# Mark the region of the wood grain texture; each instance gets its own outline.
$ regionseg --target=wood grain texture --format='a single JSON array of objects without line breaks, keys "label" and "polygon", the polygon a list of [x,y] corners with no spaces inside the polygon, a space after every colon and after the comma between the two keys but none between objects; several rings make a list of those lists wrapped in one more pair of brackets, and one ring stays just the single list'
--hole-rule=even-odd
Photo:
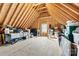
[{"label": "wood grain texture", "polygon": [[[65,25],[67,23],[65,22],[69,20],[73,20],[76,21],[74,22],[79,21],[79,3],[38,3],[40,4],[36,3],[0,3],[0,24],[1,26],[10,25],[14,27],[20,28],[24,28],[22,29],[32,27],[33,28],[35,24],[35,27],[39,28],[41,26],[38,26],[36,22],[38,22],[39,19],[42,18],[48,17],[47,19],[49,18],[50,20],[49,16],[50,18],[51,16],[51,22],[53,26],[57,26],[57,25],[61,24]],[[41,21],[43,21],[42,19]],[[50,22],[49,20],[48,22]]]}]

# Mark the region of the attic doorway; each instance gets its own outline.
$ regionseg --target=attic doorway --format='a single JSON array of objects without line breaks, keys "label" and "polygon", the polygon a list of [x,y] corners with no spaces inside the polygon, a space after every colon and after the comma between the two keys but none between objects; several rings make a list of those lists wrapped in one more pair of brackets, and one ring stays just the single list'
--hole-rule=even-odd
[{"label": "attic doorway", "polygon": [[48,24],[46,23],[42,23],[41,26],[41,36],[47,36],[48,32]]}]

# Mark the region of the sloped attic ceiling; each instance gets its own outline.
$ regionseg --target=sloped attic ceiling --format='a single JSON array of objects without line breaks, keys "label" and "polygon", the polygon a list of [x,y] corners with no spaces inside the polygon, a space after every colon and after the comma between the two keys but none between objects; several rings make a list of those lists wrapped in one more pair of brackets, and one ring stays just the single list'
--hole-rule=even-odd
[{"label": "sloped attic ceiling", "polygon": [[14,27],[25,28],[26,28],[30,27],[33,23],[33,22],[37,20],[38,18],[51,16],[54,20],[57,20],[55,21],[61,24],[66,24],[66,21],[69,20],[79,21],[79,4],[78,3],[74,4],[76,3],[69,3],[71,4],[67,3],[66,4],[60,3],[49,3],[51,4],[43,3],[1,3],[0,6],[0,25],[5,26],[6,25],[10,25]]},{"label": "sloped attic ceiling", "polygon": [[65,25],[67,20],[70,20],[79,21],[79,4],[71,3],[63,3],[65,4],[61,3],[56,3],[52,4],[46,4],[46,8],[47,7],[49,12],[53,18],[54,19],[58,21],[60,23]]},{"label": "sloped attic ceiling", "polygon": [[[38,7],[39,6],[34,6],[37,4],[31,3],[32,4],[28,3],[29,4],[21,3],[3,3],[5,4],[0,4],[0,25],[5,26],[6,25],[10,25],[14,27],[25,28],[26,26],[26,28],[30,26],[30,21],[31,22],[32,22],[37,18],[38,18],[39,15],[38,14],[36,11]],[[29,26],[26,25],[28,25],[29,23]]]}]

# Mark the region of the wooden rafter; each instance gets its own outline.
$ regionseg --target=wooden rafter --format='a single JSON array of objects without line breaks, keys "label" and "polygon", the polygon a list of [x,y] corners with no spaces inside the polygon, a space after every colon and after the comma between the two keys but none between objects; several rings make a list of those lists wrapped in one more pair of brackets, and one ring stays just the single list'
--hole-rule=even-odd
[{"label": "wooden rafter", "polygon": [[15,21],[12,26],[15,26],[24,12],[26,9],[28,5],[29,4],[25,4],[18,15]]},{"label": "wooden rafter", "polygon": [[0,13],[0,21],[1,19],[0,24],[2,25],[5,19],[5,17],[6,17],[9,10],[11,6],[11,4],[9,3],[5,3],[5,5],[4,3]]},{"label": "wooden rafter", "polygon": [[15,3],[13,4],[12,4],[11,8],[10,8],[8,13],[3,23],[3,25],[7,25],[11,18],[14,12],[15,11],[18,4],[19,3]]},{"label": "wooden rafter", "polygon": [[23,3],[20,3],[17,8],[14,14],[9,23],[9,25],[12,25],[14,22],[16,18],[20,12],[22,8],[24,5]]},{"label": "wooden rafter", "polygon": [[33,4],[29,4],[27,8],[23,14],[22,15],[18,22],[18,23],[14,26],[19,27],[20,23],[24,20],[23,19],[28,12],[32,5]]}]

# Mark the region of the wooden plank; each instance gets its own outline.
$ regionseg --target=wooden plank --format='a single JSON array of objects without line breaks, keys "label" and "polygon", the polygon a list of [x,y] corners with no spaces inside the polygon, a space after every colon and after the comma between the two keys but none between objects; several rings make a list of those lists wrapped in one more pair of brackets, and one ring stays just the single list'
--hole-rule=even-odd
[{"label": "wooden plank", "polygon": [[73,5],[79,9],[79,3],[73,3]]},{"label": "wooden plank", "polygon": [[3,25],[7,25],[11,18],[18,4],[19,3],[16,3],[12,4],[12,5],[4,21]]},{"label": "wooden plank", "polygon": [[47,6],[40,8],[37,10],[40,11],[48,8],[45,7]]},{"label": "wooden plank", "polygon": [[23,14],[20,19],[16,25],[16,27],[19,27],[22,22],[24,19],[23,18],[25,17],[32,5],[33,4],[29,4],[27,8]]},{"label": "wooden plank", "polygon": [[3,7],[3,3],[0,3],[0,13],[2,8]]},{"label": "wooden plank", "polygon": [[57,16],[51,11],[55,9],[53,8],[52,10],[51,7],[52,9],[51,4],[47,4],[46,7],[48,8],[48,12],[49,12],[53,19],[54,20],[55,20],[53,23],[56,21],[56,22],[61,23],[57,18]]},{"label": "wooden plank", "polygon": [[20,27],[25,23],[26,19],[31,12],[33,7],[34,7],[32,3],[32,6],[29,10],[25,17],[24,17],[22,22],[21,23],[20,25],[19,23],[19,27]]},{"label": "wooden plank", "polygon": [[57,7],[58,13],[62,14],[66,19],[67,17],[67,20],[73,20],[73,18],[72,18],[62,10],[60,9],[55,5],[56,9]]},{"label": "wooden plank", "polygon": [[[57,6],[55,5],[57,8],[57,10],[60,10],[58,12],[63,15],[63,16],[67,18],[67,20],[73,20],[75,18],[70,17],[67,13],[66,13]],[[75,21],[77,20],[74,20],[74,22]]]},{"label": "wooden plank", "polygon": [[18,15],[16,19],[12,25],[13,26],[15,26],[24,12],[26,9],[28,5],[29,4],[25,4]]},{"label": "wooden plank", "polygon": [[68,14],[68,15],[76,20],[78,20],[79,16],[78,18],[78,15],[76,15],[72,12],[65,8],[61,5],[59,4],[54,4],[56,5],[62,10]]},{"label": "wooden plank", "polygon": [[[71,6],[66,4],[60,4],[62,5],[66,8],[74,13],[76,14],[74,15],[79,15],[79,10],[76,10],[76,7],[75,9],[71,7],[72,5]],[[70,7],[69,8],[69,6],[70,6]]]},{"label": "wooden plank", "polygon": [[30,20],[29,22],[30,24],[25,25],[29,27],[28,28],[33,25],[34,22],[38,20],[38,16],[35,15],[32,22]]},{"label": "wooden plank", "polygon": [[[25,25],[28,20],[29,22],[29,18],[31,18],[33,13],[35,12],[34,8],[31,13],[30,11],[30,14],[27,18],[25,22],[22,26],[24,26]],[[35,6],[35,8],[36,8],[36,7]]]},{"label": "wooden plank", "polygon": [[38,7],[35,11],[34,15],[28,19],[30,19],[31,20],[27,21],[29,23],[26,23],[26,28],[27,26],[30,27],[33,22],[37,20],[36,17],[37,19],[39,15],[37,11],[38,9]]},{"label": "wooden plank", "polygon": [[[28,21],[31,21],[29,20],[28,19],[29,19],[34,16],[30,15],[28,17],[26,22],[24,24],[25,26],[27,21],[28,24]],[[33,8],[34,12],[33,13],[37,11],[39,7],[38,5],[36,8],[35,6],[35,11]],[[38,14],[39,14],[39,13],[38,12]],[[36,16],[37,16],[37,15],[36,14]]]},{"label": "wooden plank", "polygon": [[63,5],[67,6],[68,9],[77,14],[79,13],[79,7],[77,7],[73,4],[69,3],[67,3]]},{"label": "wooden plank", "polygon": [[38,19],[38,15],[39,16],[37,12],[35,12],[32,16],[32,17],[28,19],[30,20],[26,22],[26,26],[29,26],[27,27],[31,26],[31,25],[36,19],[37,17]]},{"label": "wooden plank", "polygon": [[[64,15],[66,13],[62,14],[63,12],[58,8],[57,8],[54,4],[52,8],[54,8],[54,9],[53,13],[54,11],[55,13],[59,15],[57,16],[60,16],[64,22],[65,21],[72,20],[72,18],[71,20],[69,16],[69,18]],[[57,12],[55,12],[55,11],[56,11]]]},{"label": "wooden plank", "polygon": [[11,5],[10,3],[5,3],[5,5],[4,3],[0,13],[0,24],[2,24],[6,16],[6,14],[7,14],[9,9]]},{"label": "wooden plank", "polygon": [[23,3],[20,3],[15,12],[12,18],[11,17],[11,22],[10,20],[9,25],[12,25],[16,19],[16,18],[20,12],[22,8],[24,5]]},{"label": "wooden plank", "polygon": [[35,12],[31,18],[30,18],[28,22],[27,20],[25,27],[29,28],[34,21],[35,21],[38,16],[39,15]]},{"label": "wooden plank", "polygon": [[33,7],[30,13],[28,13],[28,15],[23,19],[27,19],[26,20],[21,27],[25,26],[25,24],[28,19],[28,17],[29,19],[31,15],[32,15],[34,11]]},{"label": "wooden plank", "polygon": [[[30,14],[27,15],[29,16],[25,17],[25,21],[21,27],[23,27],[24,28],[26,23],[28,20],[29,17],[30,19],[33,14],[33,12],[35,11],[31,10]],[[32,15],[30,16],[28,15]]]}]

